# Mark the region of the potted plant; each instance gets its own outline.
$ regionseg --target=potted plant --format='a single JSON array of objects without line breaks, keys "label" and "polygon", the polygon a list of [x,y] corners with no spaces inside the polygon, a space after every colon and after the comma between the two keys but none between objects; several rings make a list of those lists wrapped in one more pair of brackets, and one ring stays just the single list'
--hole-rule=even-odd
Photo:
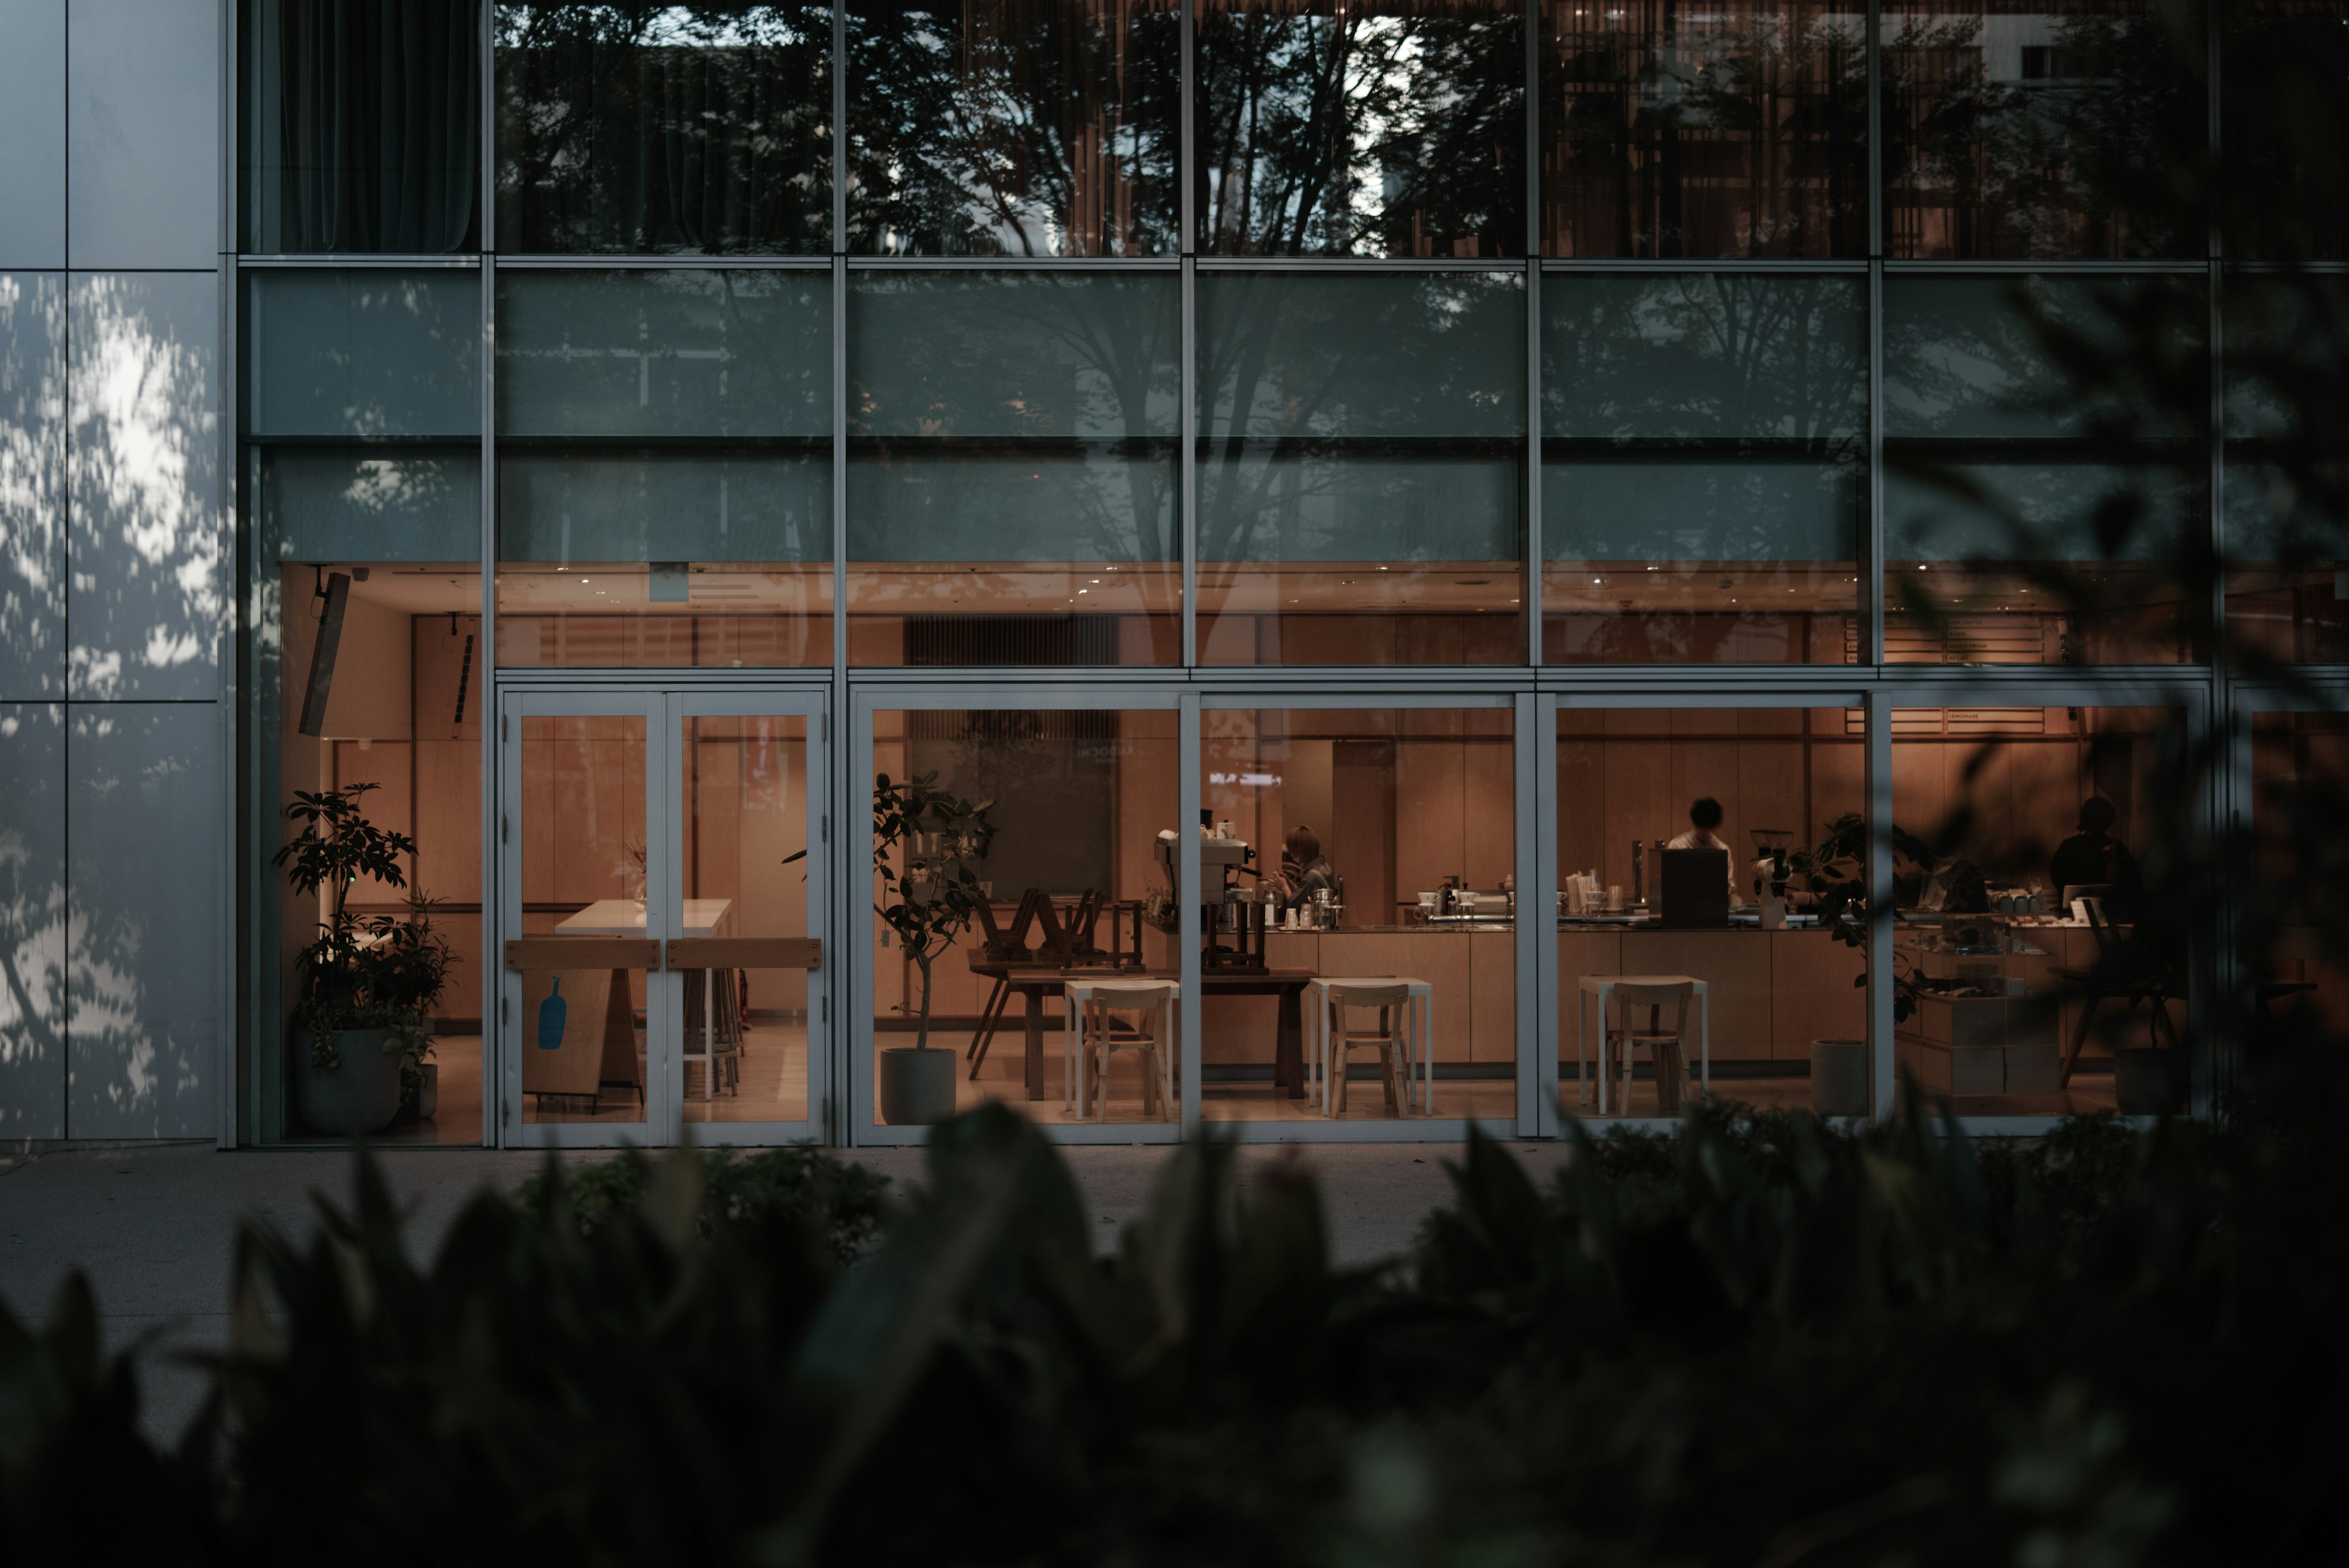
[{"label": "potted plant", "polygon": [[971,864],[984,856],[995,831],[987,815],[994,802],[973,804],[938,787],[935,771],[895,783],[886,774],[876,775],[874,809],[874,864],[878,888],[875,911],[918,971],[920,992],[915,1045],[879,1053],[881,1116],[887,1123],[926,1125],[947,1119],[954,1113],[957,1054],[929,1045],[933,961],[970,925],[987,894]]},{"label": "potted plant", "polygon": [[[1802,876],[1815,897],[1818,921],[1836,941],[1867,953],[1870,929],[1866,872],[1867,826],[1860,814],[1851,811],[1831,822],[1819,844],[1793,851],[1787,860],[1789,874]],[[1867,1116],[1872,1113],[1869,1051],[1866,1040],[1815,1040],[1811,1068],[1814,1110],[1820,1116]],[[1922,980],[1896,951],[1892,979],[1894,1022],[1905,1022],[1916,1010]],[[1930,859],[1930,846],[1897,827],[1892,830],[1896,852],[1913,859]],[[1865,988],[1868,977],[1864,965],[1854,987]]]},{"label": "potted plant", "polygon": [[430,1043],[429,1016],[445,984],[454,954],[431,927],[429,898],[408,898],[406,916],[357,915],[347,908],[351,887],[364,875],[394,888],[407,888],[399,858],[416,850],[412,838],[372,825],[361,810],[360,796],[378,786],[363,783],[323,792],[296,792],[285,815],[302,828],[273,858],[296,893],[310,898],[326,890],[332,904],[314,940],[297,954],[298,995],[289,1019],[289,1042],[301,1065],[295,1075],[296,1109],[313,1131],[345,1137],[383,1130],[398,1116],[404,1094],[423,1095]]}]

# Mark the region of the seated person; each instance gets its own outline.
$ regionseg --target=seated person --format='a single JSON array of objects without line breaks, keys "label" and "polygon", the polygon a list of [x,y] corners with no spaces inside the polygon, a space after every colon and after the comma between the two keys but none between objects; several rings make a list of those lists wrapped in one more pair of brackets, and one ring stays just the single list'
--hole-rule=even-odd
[{"label": "seated person", "polygon": [[2057,898],[2070,887],[2106,886],[2123,898],[2136,881],[2137,868],[2129,850],[2109,833],[2118,815],[2111,802],[2100,796],[2092,796],[2082,804],[2076,819],[2078,831],[2057,846],[2051,863],[2051,880]]},{"label": "seated person", "polygon": [[1689,809],[1690,829],[1671,839],[1664,846],[1668,849],[1696,849],[1721,850],[1727,854],[1729,862],[1728,883],[1732,904],[1744,900],[1738,887],[1736,855],[1720,831],[1723,819],[1723,810],[1716,799],[1708,796],[1696,799]]},{"label": "seated person", "polygon": [[1337,881],[1331,862],[1323,855],[1318,835],[1309,826],[1300,825],[1291,829],[1284,842],[1281,867],[1274,882],[1278,912],[1315,901],[1316,893],[1330,890],[1333,899],[1337,897]]}]

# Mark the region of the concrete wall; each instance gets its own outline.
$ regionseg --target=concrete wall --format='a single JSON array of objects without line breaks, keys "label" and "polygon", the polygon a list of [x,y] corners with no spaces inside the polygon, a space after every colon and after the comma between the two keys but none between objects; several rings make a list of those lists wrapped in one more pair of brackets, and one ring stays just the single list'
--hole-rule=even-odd
[{"label": "concrete wall", "polygon": [[219,1137],[230,969],[223,659],[228,597],[223,429],[222,7],[211,0],[0,0],[0,1140]]}]

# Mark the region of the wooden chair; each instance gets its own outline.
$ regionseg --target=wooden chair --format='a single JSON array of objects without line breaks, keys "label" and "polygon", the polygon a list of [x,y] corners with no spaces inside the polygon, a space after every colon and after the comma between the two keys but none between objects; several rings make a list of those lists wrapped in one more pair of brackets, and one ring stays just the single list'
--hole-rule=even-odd
[{"label": "wooden chair", "polygon": [[[1370,1048],[1380,1053],[1386,1106],[1390,1115],[1403,1116],[1408,1108],[1415,1015],[1407,982],[1329,986],[1329,1046],[1323,1090],[1325,1114],[1331,1118],[1343,1115],[1348,1071],[1352,1051]],[[1373,1033],[1360,1033],[1352,1026],[1351,1012],[1375,1011],[1377,1018]]]},{"label": "wooden chair", "polygon": [[[1619,1104],[1628,1114],[1633,1050],[1643,1044],[1650,1049],[1655,1068],[1660,1111],[1666,1116],[1679,1114],[1686,1088],[1685,1043],[1694,987],[1691,982],[1682,981],[1665,985],[1618,985],[1613,992],[1619,1021],[1607,1025],[1601,1044],[1599,1072],[1607,1073],[1609,1051],[1619,1052],[1620,1095]],[[1675,1008],[1675,1020],[1670,1030],[1661,1026],[1661,1011],[1668,1006]],[[1646,1028],[1636,1027],[1633,1011],[1640,1006],[1648,1010]]]},{"label": "wooden chair", "polygon": [[[1113,1051],[1127,1049],[1142,1052],[1143,1117],[1171,1119],[1174,1088],[1174,1060],[1178,1046],[1174,1019],[1175,985],[1163,981],[1097,981],[1084,1002],[1079,1058],[1075,1064],[1075,1109],[1081,1120],[1088,1116],[1086,1081],[1090,1073],[1093,1086],[1092,1118],[1106,1121],[1110,1064]],[[1132,1022],[1120,1028],[1118,1014],[1131,1015]]]}]

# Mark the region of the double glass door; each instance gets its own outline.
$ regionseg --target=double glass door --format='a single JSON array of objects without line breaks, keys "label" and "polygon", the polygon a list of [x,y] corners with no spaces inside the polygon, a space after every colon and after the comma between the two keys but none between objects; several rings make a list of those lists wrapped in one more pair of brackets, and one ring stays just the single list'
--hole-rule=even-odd
[{"label": "double glass door", "polygon": [[831,1027],[822,966],[827,961],[823,697],[810,691],[511,692],[500,711],[501,1141],[510,1146],[769,1142],[819,1136],[825,1117]]}]

